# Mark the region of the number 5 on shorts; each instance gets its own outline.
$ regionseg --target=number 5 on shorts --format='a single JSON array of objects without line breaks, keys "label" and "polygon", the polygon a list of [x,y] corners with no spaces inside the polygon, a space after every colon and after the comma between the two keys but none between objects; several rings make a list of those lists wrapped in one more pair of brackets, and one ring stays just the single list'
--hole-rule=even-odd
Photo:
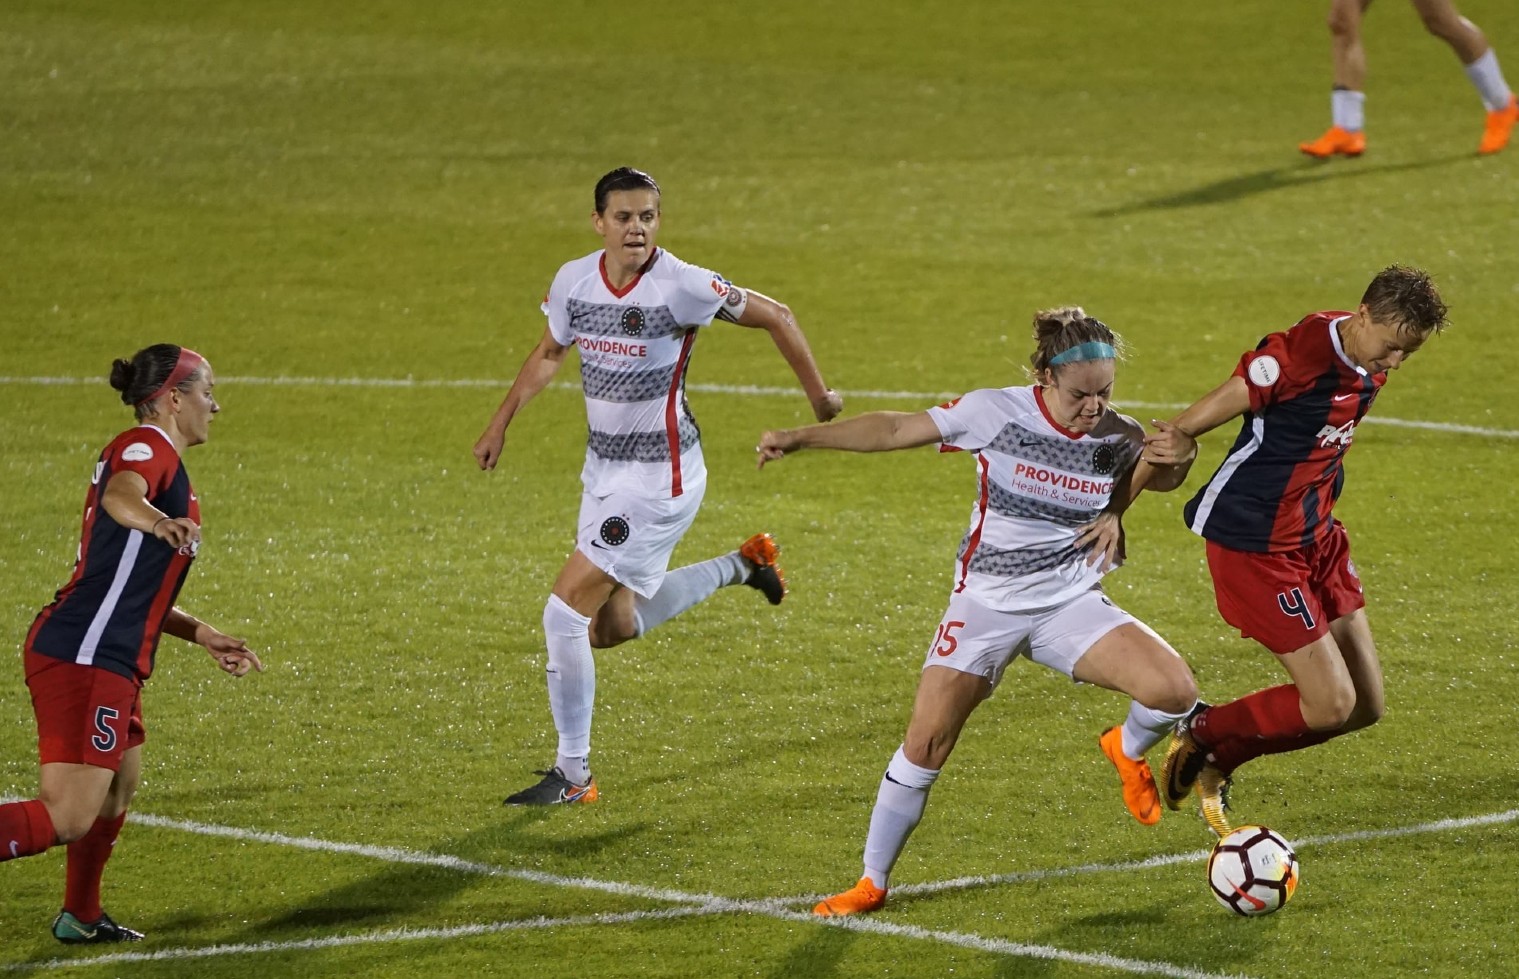
[{"label": "number 5 on shorts", "polygon": [[940,656],[950,656],[958,646],[958,640],[954,632],[964,627],[966,623],[962,621],[949,620],[941,623],[937,630],[933,646],[933,652]]},{"label": "number 5 on shorts", "polygon": [[120,716],[119,710],[102,706],[97,708],[94,720],[94,725],[98,733],[92,736],[91,741],[93,747],[99,752],[106,753],[113,751],[117,743],[118,736],[115,730],[110,726],[110,722],[117,720]]}]

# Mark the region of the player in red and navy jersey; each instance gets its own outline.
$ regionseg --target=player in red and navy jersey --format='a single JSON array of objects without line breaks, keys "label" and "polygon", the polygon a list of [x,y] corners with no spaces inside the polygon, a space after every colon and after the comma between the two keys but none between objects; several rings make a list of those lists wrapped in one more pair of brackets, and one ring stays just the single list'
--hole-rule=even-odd
[{"label": "player in red and navy jersey", "polygon": [[1446,308],[1427,272],[1393,265],[1374,277],[1355,310],[1313,313],[1285,332],[1271,335],[1242,357],[1231,378],[1149,437],[1132,486],[1143,487],[1149,464],[1189,465],[1196,455],[1196,436],[1243,416],[1241,432],[1220,467],[1184,509],[1189,527],[1204,538],[1218,609],[1225,620],[1275,653],[1293,681],[1198,711],[1178,725],[1163,766],[1161,788],[1173,810],[1196,788],[1205,820],[1220,837],[1230,830],[1225,812],[1229,781],[1237,766],[1262,755],[1300,749],[1375,723],[1385,710],[1382,674],[1345,528],[1331,513],[1344,481],[1343,458],[1386,378],[1445,325]]},{"label": "player in red and navy jersey", "polygon": [[605,247],[561,266],[542,305],[548,326],[472,451],[481,470],[494,470],[503,452],[506,430],[517,413],[550,382],[571,347],[578,349],[588,428],[576,546],[555,581],[543,614],[550,707],[559,739],[556,759],[538,782],[507,797],[506,805],[593,803],[599,794],[588,763],[596,678],[593,648],[612,647],[641,635],[729,585],[749,584],[777,605],[786,593],[775,541],[767,534],[755,534],[735,551],[670,572],[671,553],[696,517],[707,484],[700,432],[685,399],[685,379],[696,337],[717,319],[766,331],[797,377],[819,422],[839,413],[843,400],[825,384],[802,332],[788,308],[756,291],[739,287],[656,246],[660,222],[660,191],[650,174],[624,166],[603,176],[595,188],[592,222]]},{"label": "player in red and navy jersey", "polygon": [[113,921],[100,906],[101,878],[141,775],[141,746],[145,739],[140,690],[152,671],[158,642],[163,632],[204,646],[223,670],[236,677],[263,666],[247,645],[176,608],[175,601],[201,541],[199,505],[180,456],[187,447],[206,442],[211,419],[218,412],[211,366],[193,350],[161,343],[113,364],[110,383],[134,407],[138,425],[117,436],[100,454],[86,498],[78,557],[72,576],[34,622],[25,640],[24,663],[39,733],[40,791],[37,799],[0,805],[0,861],[38,854],[55,845],[68,845],[65,901],[52,929],[57,939],[68,944],[137,941],[144,936]]}]

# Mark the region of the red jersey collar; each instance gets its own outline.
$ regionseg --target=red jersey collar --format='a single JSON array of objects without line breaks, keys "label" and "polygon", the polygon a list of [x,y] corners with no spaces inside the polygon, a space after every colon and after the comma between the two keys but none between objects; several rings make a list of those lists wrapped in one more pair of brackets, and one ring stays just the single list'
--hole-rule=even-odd
[{"label": "red jersey collar", "polygon": [[642,275],[652,268],[660,254],[660,249],[656,248],[648,260],[639,269],[630,282],[620,290],[612,285],[607,275],[605,265],[606,252],[603,250],[598,262],[599,271],[604,285],[613,296],[620,299],[624,297],[634,289],[641,280]]},{"label": "red jersey collar", "polygon": [[1036,401],[1041,413],[1050,426],[1059,433],[1073,440],[1080,439],[1086,437],[1087,433],[1079,432],[1069,429],[1057,422],[1049,411],[1042,394],[1042,386],[1035,383],[1034,392]]}]

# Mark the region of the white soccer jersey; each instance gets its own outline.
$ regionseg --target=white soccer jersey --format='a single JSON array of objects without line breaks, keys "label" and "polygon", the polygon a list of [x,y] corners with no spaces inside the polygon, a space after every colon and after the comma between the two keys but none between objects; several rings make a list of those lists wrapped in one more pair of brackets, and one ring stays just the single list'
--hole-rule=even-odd
[{"label": "white soccer jersey", "polygon": [[1134,464],[1142,450],[1143,429],[1135,420],[1109,409],[1091,434],[1078,434],[1062,428],[1050,417],[1037,386],[974,390],[955,401],[927,410],[942,435],[941,449],[975,452],[980,486],[968,531],[959,548],[954,575],[954,593],[966,593],[988,607],[1005,612],[1021,612],[1063,604],[1091,588],[1104,572],[1087,564],[1087,555],[1073,547],[1078,527],[1093,520],[1108,504],[1115,480]]},{"label": "white soccer jersey", "polygon": [[709,324],[716,315],[736,320],[747,302],[747,294],[711,271],[684,262],[659,248],[637,277],[621,290],[613,289],[605,274],[603,250],[565,264],[557,273],[543,307],[552,336],[559,343],[579,349],[588,425],[587,454],[581,477],[586,491],[597,498],[619,492],[655,497],[675,497],[705,481],[706,475],[698,428],[685,399],[684,382],[697,328]]}]

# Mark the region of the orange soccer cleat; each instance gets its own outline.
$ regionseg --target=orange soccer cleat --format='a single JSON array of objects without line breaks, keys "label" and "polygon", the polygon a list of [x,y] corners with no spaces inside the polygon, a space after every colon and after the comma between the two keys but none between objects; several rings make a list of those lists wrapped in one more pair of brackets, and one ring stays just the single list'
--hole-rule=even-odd
[{"label": "orange soccer cleat", "polygon": [[887,889],[876,887],[869,877],[862,877],[856,885],[849,890],[825,899],[815,906],[812,914],[822,917],[846,916],[878,910],[885,904]]},{"label": "orange soccer cleat", "polygon": [[1358,157],[1365,151],[1366,141],[1364,131],[1349,131],[1334,125],[1316,140],[1299,143],[1299,150],[1306,155],[1321,159],[1326,159],[1338,154],[1347,157]]},{"label": "orange soccer cleat", "polygon": [[741,557],[753,568],[744,583],[761,591],[772,605],[778,605],[789,592],[784,573],[777,562],[781,549],[770,534],[762,533],[753,536],[743,543],[739,550]]},{"label": "orange soccer cleat", "polygon": [[1113,726],[1099,737],[1100,748],[1117,770],[1121,781],[1124,803],[1133,817],[1143,825],[1154,825],[1161,819],[1161,809],[1158,792],[1150,766],[1144,759],[1132,760],[1122,753],[1121,727]]},{"label": "orange soccer cleat", "polygon": [[1479,147],[1479,154],[1490,154],[1500,152],[1508,143],[1513,129],[1519,118],[1519,98],[1511,94],[1508,105],[1503,108],[1487,114],[1485,128]]}]

